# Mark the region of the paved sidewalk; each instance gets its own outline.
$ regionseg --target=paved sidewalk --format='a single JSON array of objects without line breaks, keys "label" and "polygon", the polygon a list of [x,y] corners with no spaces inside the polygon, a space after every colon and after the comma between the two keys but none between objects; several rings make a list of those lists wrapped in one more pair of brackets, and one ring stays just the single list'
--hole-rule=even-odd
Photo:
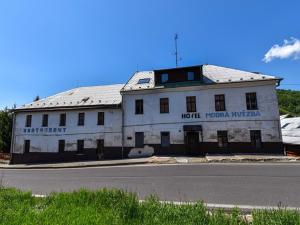
[{"label": "paved sidewalk", "polygon": [[189,157],[181,156],[183,157],[167,156],[154,156],[146,158],[125,159],[121,160],[104,160],[94,161],[72,162],[59,163],[37,164],[15,164],[17,165],[1,164],[0,162],[0,169],[29,169],[64,168],[90,167],[109,166],[127,165],[148,164],[185,164],[208,163],[236,163],[265,162],[269,162],[292,163],[290,162],[299,163],[300,161],[300,157],[287,156],[273,155],[241,155],[237,154],[235,155],[208,155],[204,157]]}]

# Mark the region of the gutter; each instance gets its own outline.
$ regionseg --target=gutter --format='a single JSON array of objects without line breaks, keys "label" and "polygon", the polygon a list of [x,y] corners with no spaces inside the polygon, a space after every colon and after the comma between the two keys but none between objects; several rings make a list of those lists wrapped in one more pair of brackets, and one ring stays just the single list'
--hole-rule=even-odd
[{"label": "gutter", "polygon": [[10,154],[10,163],[13,162],[13,155],[15,143],[15,123],[16,117],[15,112],[12,112],[13,119],[12,122],[12,135],[11,139]]}]

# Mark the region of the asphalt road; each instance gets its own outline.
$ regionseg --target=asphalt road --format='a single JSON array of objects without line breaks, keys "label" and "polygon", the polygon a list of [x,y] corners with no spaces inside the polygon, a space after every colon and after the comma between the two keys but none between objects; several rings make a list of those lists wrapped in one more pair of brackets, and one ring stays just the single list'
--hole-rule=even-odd
[{"label": "asphalt road", "polygon": [[191,201],[202,200],[207,203],[222,204],[247,205],[268,206],[277,206],[279,202],[285,206],[300,207],[300,164],[268,164],[208,164],[186,165],[159,165],[106,167],[92,168],[62,169],[50,169],[12,170],[4,169],[0,170],[0,182],[6,186],[12,186],[26,190],[31,190],[35,194],[46,194],[53,191],[69,191],[84,187],[95,189],[103,187],[115,187],[137,192],[141,200],[150,194],[155,194],[159,196],[161,200],[184,201]]}]

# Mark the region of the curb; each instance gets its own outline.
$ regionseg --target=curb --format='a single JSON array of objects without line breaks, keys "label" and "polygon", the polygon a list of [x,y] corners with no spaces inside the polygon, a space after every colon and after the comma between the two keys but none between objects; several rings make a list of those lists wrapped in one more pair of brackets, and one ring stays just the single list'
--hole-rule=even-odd
[{"label": "curb", "polygon": [[53,166],[45,165],[46,166],[40,165],[35,165],[17,166],[10,166],[12,165],[6,166],[1,166],[0,164],[0,169],[52,169],[73,168],[81,168],[96,167],[115,166],[129,165],[148,164],[148,162],[132,162],[128,163],[124,162],[117,162],[119,163],[115,163],[97,164],[86,164],[68,165],[57,165]]}]

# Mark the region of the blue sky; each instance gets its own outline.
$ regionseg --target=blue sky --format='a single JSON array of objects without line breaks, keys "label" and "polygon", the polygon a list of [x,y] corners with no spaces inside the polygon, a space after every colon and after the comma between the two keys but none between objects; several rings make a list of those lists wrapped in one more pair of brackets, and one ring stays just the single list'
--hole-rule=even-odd
[{"label": "blue sky", "polygon": [[[137,70],[147,70],[171,67],[175,65],[173,36],[176,31],[179,35],[179,49],[182,59],[179,66],[185,66],[206,63],[252,71],[259,71],[266,74],[276,75],[284,77],[281,88],[300,89],[300,68],[299,51],[290,48],[297,48],[300,37],[299,23],[300,19],[300,1],[225,0],[214,1],[186,0],[131,0],[121,1],[109,0],[105,1],[97,0],[18,0],[3,1],[0,5],[0,107],[31,102],[36,95],[44,97],[78,86],[100,85],[104,84],[123,83]],[[269,54],[268,60],[262,61],[265,55],[273,46],[273,50]]]}]

